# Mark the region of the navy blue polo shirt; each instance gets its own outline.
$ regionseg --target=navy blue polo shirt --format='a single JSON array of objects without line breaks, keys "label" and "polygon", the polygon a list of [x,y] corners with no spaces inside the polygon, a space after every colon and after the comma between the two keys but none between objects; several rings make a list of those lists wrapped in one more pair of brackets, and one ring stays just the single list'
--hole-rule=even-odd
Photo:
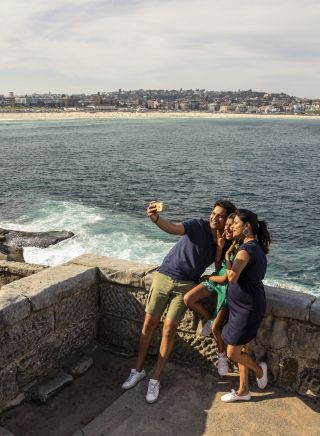
[{"label": "navy blue polo shirt", "polygon": [[174,279],[186,281],[193,281],[198,282],[200,277],[208,266],[214,263],[217,246],[211,231],[209,221],[202,219],[192,219],[187,221],[183,222],[185,233],[173,247],[165,257],[159,269],[160,272]]}]

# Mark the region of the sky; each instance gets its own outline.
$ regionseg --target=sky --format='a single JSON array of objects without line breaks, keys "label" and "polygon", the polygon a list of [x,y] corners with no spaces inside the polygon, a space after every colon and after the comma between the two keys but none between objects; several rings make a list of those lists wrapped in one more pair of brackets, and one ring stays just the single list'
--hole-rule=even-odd
[{"label": "sky", "polygon": [[91,93],[123,89],[192,89],[225,90],[252,89],[256,91],[283,92],[300,97],[320,98],[320,0],[314,0],[144,0],[0,0],[1,29],[0,34],[0,94],[8,95],[11,90],[17,95],[36,92],[71,93]]}]

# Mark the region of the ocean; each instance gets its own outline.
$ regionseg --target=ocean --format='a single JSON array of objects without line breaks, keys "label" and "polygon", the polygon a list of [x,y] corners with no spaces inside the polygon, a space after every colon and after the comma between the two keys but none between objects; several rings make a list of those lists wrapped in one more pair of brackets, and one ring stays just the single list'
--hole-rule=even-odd
[{"label": "ocean", "polygon": [[144,119],[124,119],[25,121],[0,121],[0,169],[2,188],[0,192],[0,227],[30,231],[69,230],[75,233],[75,237],[47,249],[25,248],[25,257],[27,262],[57,265],[83,253],[89,252],[148,263],[159,263],[178,238],[167,234],[152,224],[146,216],[146,206],[150,200],[163,200],[165,209],[163,215],[176,222],[195,217],[208,217],[215,199],[230,198],[237,206],[251,209],[268,222],[273,237],[265,283],[309,293],[320,296],[319,193],[320,119],[311,120],[255,119],[203,119],[199,118],[167,119],[148,118]]}]

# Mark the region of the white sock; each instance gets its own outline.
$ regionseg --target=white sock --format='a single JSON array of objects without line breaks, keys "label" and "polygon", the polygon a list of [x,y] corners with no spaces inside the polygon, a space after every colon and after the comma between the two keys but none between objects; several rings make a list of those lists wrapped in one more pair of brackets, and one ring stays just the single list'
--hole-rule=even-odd
[{"label": "white sock", "polygon": [[218,353],[218,357],[226,357],[226,356],[225,352],[219,353],[218,351],[217,355]]}]

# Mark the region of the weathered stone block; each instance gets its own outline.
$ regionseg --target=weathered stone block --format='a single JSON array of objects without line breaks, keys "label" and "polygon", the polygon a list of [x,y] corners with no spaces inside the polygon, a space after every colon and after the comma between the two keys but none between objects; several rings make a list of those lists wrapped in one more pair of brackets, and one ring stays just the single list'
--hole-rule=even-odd
[{"label": "weathered stone block", "polygon": [[92,286],[96,282],[97,270],[93,268],[84,267],[79,265],[64,265],[56,267],[49,268],[34,275],[22,279],[9,284],[5,288],[16,293],[27,297],[31,303],[33,310],[37,311],[57,303],[63,299],[81,290]]},{"label": "weathered stone block", "polygon": [[[280,356],[273,352],[269,352],[268,350],[266,359],[268,366],[269,380],[271,383],[275,383],[278,380],[280,372],[279,361],[280,363]],[[258,361],[262,361],[262,359],[260,360]]]},{"label": "weathered stone block", "polygon": [[196,336],[193,334],[179,331],[172,355],[172,360],[174,360],[182,362],[187,363],[195,367],[211,367],[216,365],[217,361],[217,350],[216,345],[213,339],[209,337]]},{"label": "weathered stone block", "polygon": [[279,378],[278,380],[281,385],[291,390],[295,390],[297,388],[298,378],[298,360],[294,358],[290,357],[285,357],[281,359],[280,360],[280,373]]},{"label": "weathered stone block", "polygon": [[103,256],[93,255],[95,254],[86,254],[76,258],[69,262],[70,263],[78,265],[93,266],[98,267],[100,271],[102,280],[120,284],[127,285],[140,288],[144,286],[144,280],[147,275],[158,267],[157,265],[153,265],[145,264]]},{"label": "weathered stone block", "polygon": [[29,350],[35,347],[38,341],[42,338],[42,339],[51,334],[54,330],[54,320],[53,311],[48,310],[32,314],[32,315],[21,322],[0,332],[0,368],[13,360],[21,356]]},{"label": "weathered stone block", "polygon": [[7,289],[7,285],[1,288],[0,297],[0,330],[17,323],[27,317],[28,317],[31,311],[31,307],[29,302],[27,298],[17,293],[13,290]]},{"label": "weathered stone block", "polygon": [[192,311],[191,310],[187,310],[180,324],[179,325],[178,330],[182,332],[188,332],[193,333],[195,334],[197,330],[199,322],[201,321],[198,315],[196,314]]},{"label": "weathered stone block", "polygon": [[141,323],[136,322],[125,319],[117,318],[106,315],[99,321],[99,338],[104,342],[113,346],[117,346],[132,352],[138,351],[139,340],[141,329]]},{"label": "weathered stone block", "polygon": [[6,261],[0,261],[0,274],[3,272],[14,275],[20,278],[29,276],[30,275],[35,274],[49,267],[46,266],[27,263],[22,262]]},{"label": "weathered stone block", "polygon": [[320,360],[320,327],[311,325],[306,323],[299,323],[294,330],[291,346],[292,353],[296,356],[301,357],[305,359],[311,359]]},{"label": "weathered stone block", "polygon": [[55,310],[55,329],[58,330],[63,328],[69,324],[73,324],[86,319],[93,318],[97,318],[98,314],[98,295],[97,286],[92,286],[88,289],[86,289],[75,294],[70,297],[64,299],[56,305]]},{"label": "weathered stone block", "polygon": [[312,323],[317,325],[320,326],[320,297],[319,297],[312,303],[310,311],[310,320]]},{"label": "weathered stone block", "polygon": [[[121,350],[125,350],[130,353],[134,353],[138,350],[142,323],[125,319],[116,318],[111,316],[103,316],[99,322],[99,339],[106,344],[110,345],[116,349],[117,347]],[[150,354],[157,354],[159,349],[161,337],[161,331],[162,327],[161,324],[156,333],[149,351]]]},{"label": "weathered stone block", "polygon": [[311,295],[286,289],[270,287],[271,286],[265,286],[266,297],[267,303],[267,314],[273,315],[284,318],[290,318],[299,320],[308,321],[309,320],[310,310],[311,305],[314,301],[315,297]]},{"label": "weathered stone block", "polygon": [[17,368],[15,364],[16,363],[12,363],[7,366],[0,371],[0,409],[3,409],[6,404],[17,396],[19,392],[18,383],[17,385],[16,376]]},{"label": "weathered stone block", "polygon": [[148,297],[148,293],[143,290],[132,287],[118,285],[109,283],[107,284],[101,285],[100,299],[101,305],[101,313],[106,314],[111,314],[115,316],[135,321],[142,323],[145,315],[145,307]]},{"label": "weathered stone block", "polygon": [[92,367],[94,362],[92,357],[85,357],[80,360],[81,361],[76,362],[73,364],[68,372],[75,378],[79,377],[80,376],[86,372]]},{"label": "weathered stone block", "polygon": [[50,397],[51,397],[55,394],[66,385],[71,383],[73,381],[73,377],[69,374],[62,371],[60,371],[54,378],[46,381],[42,383],[36,385],[32,387],[29,393],[32,400],[38,401],[42,403],[46,403]]},{"label": "weathered stone block", "polygon": [[320,368],[311,368],[307,367],[301,372],[300,377],[300,382],[299,391],[300,393],[320,399]]},{"label": "weathered stone block", "polygon": [[288,334],[289,321],[286,319],[277,318],[269,315],[270,316],[265,316],[261,324],[257,333],[256,342],[261,344],[269,349],[273,348],[277,350],[283,348],[287,347],[289,343]]},{"label": "weathered stone block", "polygon": [[17,377],[20,388],[24,387],[32,381],[47,374],[53,368],[58,369],[62,359],[68,356],[77,350],[86,348],[96,339],[96,320],[86,320],[80,322],[75,325],[70,325],[62,330],[58,331],[46,338],[38,342],[37,346],[26,354],[19,360]]}]

